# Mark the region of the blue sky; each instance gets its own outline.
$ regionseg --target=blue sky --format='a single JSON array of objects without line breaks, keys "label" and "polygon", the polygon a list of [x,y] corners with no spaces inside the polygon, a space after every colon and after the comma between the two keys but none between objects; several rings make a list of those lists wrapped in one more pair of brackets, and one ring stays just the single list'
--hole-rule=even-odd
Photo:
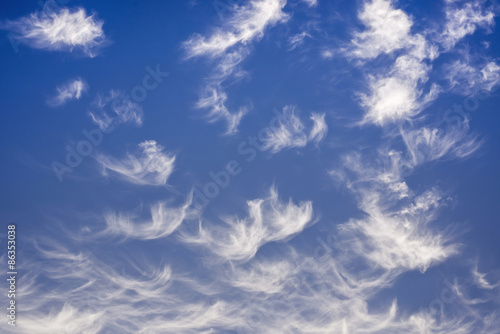
[{"label": "blue sky", "polygon": [[324,1],[320,0],[108,1],[61,0],[0,4],[1,107],[4,120],[0,126],[0,171],[1,263],[7,263],[7,224],[17,224],[17,327],[1,322],[2,333],[500,333],[499,156],[498,108],[500,75],[498,21],[499,3],[485,0],[394,0]]}]

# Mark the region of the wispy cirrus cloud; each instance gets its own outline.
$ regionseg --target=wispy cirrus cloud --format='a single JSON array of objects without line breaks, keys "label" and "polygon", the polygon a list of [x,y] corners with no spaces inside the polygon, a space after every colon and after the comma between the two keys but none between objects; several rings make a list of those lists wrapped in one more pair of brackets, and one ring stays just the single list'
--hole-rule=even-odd
[{"label": "wispy cirrus cloud", "polygon": [[183,44],[189,58],[199,56],[204,56],[215,57],[223,55],[229,48],[239,44],[246,45],[262,37],[265,29],[281,21],[285,21],[288,17],[282,10],[286,3],[286,0],[253,0],[246,5],[240,6],[235,6],[233,14],[223,26],[222,28],[216,29],[210,37],[206,38],[200,35],[195,35]]},{"label": "wispy cirrus cloud", "polygon": [[183,205],[177,206],[167,206],[167,202],[159,202],[151,206],[150,210],[151,216],[150,220],[141,221],[134,212],[125,214],[110,212],[105,215],[106,229],[99,233],[100,236],[115,236],[123,240],[130,239],[146,240],[157,239],[169,236],[181,225],[184,220],[196,218],[196,214],[191,208],[192,198],[192,194],[190,194]]},{"label": "wispy cirrus cloud", "polygon": [[206,227],[201,222],[197,235],[182,233],[179,239],[186,243],[203,246],[224,260],[236,260],[247,261],[253,258],[261,246],[269,242],[284,240],[302,231],[305,227],[314,222],[312,202],[302,202],[296,205],[290,200],[287,204],[280,201],[276,189],[271,188],[269,197],[248,201],[248,216],[242,219],[230,217],[222,218],[227,227],[219,227],[214,225]]},{"label": "wispy cirrus cloud", "polygon": [[166,184],[168,179],[174,170],[175,155],[165,152],[163,147],[159,145],[153,139],[139,144],[141,151],[140,157],[129,153],[125,159],[117,159],[106,155],[100,154],[96,156],[96,160],[101,165],[104,176],[109,171],[126,181],[139,185],[145,185],[162,186]]},{"label": "wispy cirrus cloud", "polygon": [[301,0],[304,2],[310,7],[312,7],[317,6],[318,2],[318,0]]},{"label": "wispy cirrus cloud", "polygon": [[132,101],[124,92],[117,90],[110,90],[108,95],[106,96],[99,95],[94,104],[98,111],[88,112],[93,122],[98,125],[101,130],[106,131],[111,131],[117,126],[124,123],[132,123],[138,126],[142,126],[143,114],[142,107],[136,102]]},{"label": "wispy cirrus cloud", "polygon": [[227,93],[225,92],[220,84],[212,84],[206,86],[200,98],[196,104],[197,108],[208,109],[207,119],[212,123],[220,119],[224,119],[227,124],[227,128],[226,135],[234,134],[237,130],[240,122],[247,112],[248,112],[249,106],[244,106],[238,109],[238,111],[231,112],[226,105],[227,97]]},{"label": "wispy cirrus cloud", "polygon": [[75,99],[80,99],[83,93],[87,91],[88,87],[87,83],[81,78],[77,78],[68,82],[63,85],[57,87],[57,94],[46,102],[51,106],[59,106],[63,105],[70,100]]},{"label": "wispy cirrus cloud", "polygon": [[297,47],[301,45],[304,41],[306,37],[309,37],[310,39],[311,35],[307,32],[303,31],[303,32],[296,34],[292,36],[288,39],[289,49],[289,50],[293,50]]},{"label": "wispy cirrus cloud", "polygon": [[100,48],[106,44],[106,38],[102,28],[103,22],[95,18],[95,14],[89,15],[88,16],[84,8],[70,9],[65,7],[54,9],[50,1],[46,3],[41,11],[37,11],[27,16],[14,20],[2,22],[0,28],[11,31],[14,35],[15,39],[33,48],[50,50],[65,51],[71,52],[77,49],[89,57],[94,57],[98,52]]},{"label": "wispy cirrus cloud", "polygon": [[296,115],[294,106],[287,106],[283,108],[283,114],[278,117],[276,126],[270,127],[267,131],[263,139],[263,148],[272,152],[276,153],[286,148],[299,147],[303,147],[312,142],[317,144],[324,139],[328,131],[328,126],[327,126],[324,118],[325,114],[312,113],[310,117],[312,124],[309,130],[307,128],[299,117]]},{"label": "wispy cirrus cloud", "polygon": [[492,91],[500,82],[500,67],[495,61],[483,61],[478,63],[465,60],[457,60],[453,62],[445,65],[443,69],[446,80],[448,81],[450,86],[449,88],[452,92],[456,92],[463,95],[471,94],[475,91],[482,90]]},{"label": "wispy cirrus cloud", "polygon": [[196,34],[183,43],[187,58],[202,57],[207,57],[215,62],[215,68],[211,76],[206,79],[206,83],[196,107],[208,110],[208,119],[212,122],[223,118],[227,123],[226,135],[235,134],[238,130],[238,126],[243,116],[248,112],[249,106],[244,106],[233,112],[226,105],[227,97],[222,84],[230,78],[240,78],[244,73],[240,68],[240,63],[249,55],[251,43],[257,41],[263,37],[265,30],[280,22],[284,22],[288,19],[288,15],[282,12],[287,0],[253,0],[241,6],[234,6],[231,17],[219,28],[215,29],[209,38]]}]

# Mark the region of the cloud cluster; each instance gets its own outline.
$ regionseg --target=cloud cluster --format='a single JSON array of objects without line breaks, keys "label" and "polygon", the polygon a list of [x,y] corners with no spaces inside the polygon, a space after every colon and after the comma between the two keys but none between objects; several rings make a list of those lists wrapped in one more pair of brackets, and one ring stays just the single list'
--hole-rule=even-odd
[{"label": "cloud cluster", "polygon": [[79,50],[89,57],[94,57],[100,48],[105,44],[106,39],[102,29],[103,21],[97,20],[94,14],[88,15],[83,8],[72,9],[64,8],[60,8],[54,9],[49,0],[44,6],[43,10],[35,12],[29,15],[16,20],[3,22],[0,26],[3,29],[10,30],[14,35],[15,39],[31,47],[40,49],[66,51],[71,52],[75,50]]},{"label": "cloud cluster", "polygon": [[102,167],[103,174],[107,175],[108,170],[112,172],[124,180],[139,185],[147,185],[162,186],[166,184],[168,179],[174,170],[175,155],[164,152],[164,148],[153,140],[140,143],[139,146],[142,152],[141,156],[136,156],[131,154],[127,154],[127,158],[121,160],[101,154],[96,156],[96,160]]},{"label": "cloud cluster", "polygon": [[[403,11],[394,7],[397,2],[389,0],[373,0],[365,2],[362,10],[359,14],[359,20],[367,27],[364,31],[356,32],[347,53],[348,58],[366,61],[374,59],[382,55],[393,55],[394,61],[388,65],[383,70],[377,69],[378,74],[368,76],[368,92],[360,94],[362,106],[367,110],[362,123],[371,123],[381,126],[411,119],[429,105],[444,89],[435,83],[428,84],[434,61],[442,53],[450,51],[459,40],[472,33],[479,27],[490,27],[493,23],[493,13],[482,9],[479,3],[461,5],[449,2],[445,7],[446,20],[441,30],[437,31],[428,29],[418,33],[412,32],[413,26],[412,19]],[[464,72],[458,68],[457,73]]]},{"label": "cloud cluster", "polygon": [[238,126],[242,118],[248,111],[248,106],[242,107],[237,111],[230,111],[226,104],[227,97],[222,84],[230,78],[240,78],[244,73],[239,67],[240,63],[247,57],[250,52],[251,43],[261,39],[266,29],[280,22],[286,21],[288,17],[282,10],[287,0],[253,0],[244,5],[234,6],[232,15],[222,27],[217,29],[208,37],[197,34],[183,43],[187,58],[199,57],[203,56],[212,59],[215,63],[215,68],[211,76],[206,79],[206,83],[196,107],[208,110],[208,119],[212,122],[223,118],[227,123],[227,129],[226,134],[233,134],[238,131]]},{"label": "cloud cluster", "polygon": [[466,36],[474,33],[478,27],[487,29],[494,24],[494,13],[490,10],[484,9],[484,1],[474,0],[464,4],[459,1],[448,1],[445,9],[446,21],[445,26],[439,38],[439,41],[443,46],[445,50],[450,50],[462,39]]}]

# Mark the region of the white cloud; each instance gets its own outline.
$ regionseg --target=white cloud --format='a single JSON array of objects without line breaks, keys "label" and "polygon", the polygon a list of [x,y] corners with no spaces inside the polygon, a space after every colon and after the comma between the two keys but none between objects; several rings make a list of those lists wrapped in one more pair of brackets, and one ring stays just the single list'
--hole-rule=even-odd
[{"label": "white cloud", "polygon": [[495,62],[491,61],[481,64],[472,64],[466,60],[457,60],[453,62],[445,65],[443,70],[444,74],[450,85],[450,90],[464,95],[468,95],[481,90],[491,91],[500,83],[500,66]]},{"label": "white cloud", "polygon": [[324,119],[325,114],[312,113],[310,118],[313,122],[312,128],[308,131],[299,117],[295,115],[295,106],[287,106],[283,108],[283,114],[278,117],[277,124],[270,127],[267,130],[263,140],[263,145],[264,149],[269,150],[274,153],[276,153],[286,148],[297,147],[304,147],[311,141],[317,144],[326,136],[328,129]]},{"label": "white cloud", "polygon": [[364,31],[355,33],[352,43],[352,55],[358,58],[374,58],[383,53],[387,54],[399,49],[406,48],[412,38],[410,31],[413,23],[411,19],[406,13],[399,9],[394,9],[392,0],[374,0],[370,1],[366,1],[362,10],[358,16],[360,20],[368,29]]},{"label": "white cloud", "polygon": [[457,253],[457,247],[451,243],[449,238],[429,229],[428,224],[435,219],[436,210],[441,206],[441,196],[437,190],[430,190],[415,198],[401,176],[403,167],[408,167],[408,162],[402,161],[400,155],[392,151],[388,153],[379,152],[381,161],[372,165],[362,161],[360,155],[354,154],[348,155],[343,158],[343,165],[353,176],[343,180],[356,196],[360,210],[365,214],[363,218],[353,219],[340,226],[340,231],[344,234],[344,246],[370,263],[389,270],[404,271],[418,269],[424,271],[430,266],[438,263]]},{"label": "white cloud", "polygon": [[49,1],[44,5],[44,9],[13,21],[8,21],[1,24],[0,27],[4,29],[9,30],[14,34],[16,40],[26,44],[31,47],[41,49],[67,51],[80,50],[88,56],[94,57],[99,49],[105,43],[105,36],[102,29],[103,21],[96,20],[93,14],[88,16],[85,10],[81,8],[75,9],[61,8],[53,10],[53,2]]},{"label": "white cloud", "polygon": [[205,91],[197,103],[197,108],[209,109],[207,116],[210,122],[214,122],[222,118],[226,120],[227,124],[227,129],[226,134],[233,134],[237,132],[239,123],[243,117],[248,111],[248,107],[242,107],[236,112],[230,112],[228,108],[226,107],[227,95],[222,89],[220,85],[217,84],[205,87]]},{"label": "white cloud", "polygon": [[[373,263],[387,269],[395,269],[402,268],[406,270],[418,269],[425,271],[430,265],[438,263],[457,253],[457,247],[450,244],[446,237],[426,229],[428,221],[424,220],[425,214],[410,215],[411,210],[402,210],[409,213],[405,215],[399,215],[392,212],[385,212],[377,194],[368,191],[364,196],[361,208],[369,217],[358,220],[353,220],[341,226],[342,231],[360,235],[351,245],[351,249],[366,258]],[[420,202],[419,207],[423,208],[432,204],[424,205]]]},{"label": "white cloud", "polygon": [[212,122],[219,119],[227,120],[227,134],[233,134],[237,132],[239,124],[244,114],[248,111],[248,107],[242,107],[236,112],[231,112],[226,105],[227,95],[224,90],[222,84],[230,78],[240,78],[245,74],[238,66],[248,55],[251,43],[261,39],[266,29],[278,23],[286,21],[289,17],[282,10],[287,0],[253,0],[244,5],[232,7],[232,15],[222,27],[217,29],[208,37],[197,34],[183,43],[187,58],[204,56],[214,59],[216,65],[212,74],[208,79],[197,106],[198,108],[209,109],[208,119]]},{"label": "white cloud", "polygon": [[285,260],[281,261],[272,261],[252,263],[248,269],[237,266],[232,266],[226,275],[230,284],[243,290],[255,293],[263,293],[270,295],[282,292],[285,290],[286,282],[295,273],[294,266],[288,261]]},{"label": "white cloud", "polygon": [[143,154],[139,157],[127,153],[127,158],[120,160],[107,156],[101,154],[96,156],[96,160],[101,164],[103,174],[107,175],[108,169],[120,177],[129,182],[140,185],[150,185],[161,186],[166,184],[168,179],[174,170],[175,155],[164,152],[164,148],[153,140],[149,140],[138,144]]},{"label": "white cloud", "polygon": [[325,114],[312,113],[310,117],[313,122],[313,126],[310,132],[309,136],[309,140],[313,141],[317,144],[321,141],[323,140],[327,133],[328,129],[328,127],[325,121]]},{"label": "white cloud", "polygon": [[188,57],[203,56],[215,57],[224,54],[226,50],[238,44],[246,45],[254,40],[261,38],[266,28],[280,22],[285,21],[288,17],[282,10],[286,3],[286,0],[253,0],[247,5],[235,7],[232,17],[224,24],[223,28],[216,29],[214,33],[208,38],[196,35],[184,43]]},{"label": "white cloud", "polygon": [[456,43],[466,36],[473,34],[478,27],[488,28],[494,24],[494,13],[488,10],[484,10],[482,1],[473,0],[473,2],[467,3],[460,7],[453,2],[448,1],[446,8],[445,6],[446,22],[443,32],[440,35],[439,39],[445,50],[449,50],[454,47]]},{"label": "white cloud", "polygon": [[487,279],[485,273],[482,273],[478,271],[477,264],[476,265],[472,270],[472,276],[476,285],[483,289],[486,289],[491,290],[500,287],[500,281],[495,284],[490,283]]},{"label": "white cloud", "polygon": [[159,202],[151,207],[151,219],[146,221],[140,221],[136,215],[132,214],[123,214],[109,213],[105,215],[106,229],[99,234],[103,235],[108,235],[120,237],[124,239],[133,239],[148,240],[162,238],[170,235],[181,225],[184,220],[194,218],[194,213],[189,209],[191,205],[192,195],[190,195],[184,204],[178,207],[170,207],[164,202]]},{"label": "white cloud", "polygon": [[326,48],[327,49],[323,49],[320,54],[322,58],[327,59],[332,59],[334,55],[334,51],[332,49]]},{"label": "white cloud", "polygon": [[73,99],[80,99],[83,93],[87,91],[88,87],[85,81],[79,78],[72,80],[61,86],[57,86],[57,95],[52,98],[48,100],[48,104],[52,106],[60,106]]},{"label": "white cloud", "polygon": [[289,50],[293,50],[304,42],[304,40],[306,37],[310,37],[312,36],[308,33],[304,31],[305,32],[300,33],[290,37],[288,40],[289,48]]},{"label": "white cloud", "polygon": [[438,55],[437,48],[427,41],[423,35],[411,33],[413,22],[401,9],[394,9],[392,0],[374,0],[369,2],[365,2],[363,10],[359,14],[360,19],[368,29],[364,31],[355,33],[347,56],[353,59],[373,59],[382,54],[390,54],[398,50],[400,54],[391,66],[375,75],[368,76],[369,88],[369,93],[360,93],[362,106],[367,110],[362,123],[369,122],[382,126],[403,120],[407,120],[419,113],[429,102],[436,98],[440,91],[438,85],[432,85],[429,91],[424,93],[422,86],[428,81],[428,76],[432,67],[429,63]]},{"label": "white cloud", "polygon": [[[138,126],[142,125],[143,109],[138,103],[131,101],[129,97],[123,92],[115,90],[111,90],[108,96],[99,96],[94,104],[100,112],[89,112],[89,114],[95,124],[99,126],[102,131],[111,131],[117,126],[124,123],[133,123]],[[110,109],[111,113],[105,110],[105,108]]]},{"label": "white cloud", "polygon": [[475,138],[468,135],[468,123],[465,121],[457,126],[451,126],[445,129],[438,129],[425,127],[405,129],[401,127],[399,133],[406,149],[403,153],[390,148],[396,136],[389,137],[389,143],[379,149],[374,160],[363,161],[360,153],[351,153],[342,158],[342,169],[333,171],[332,175],[345,184],[355,195],[360,209],[365,214],[362,218],[352,219],[339,227],[344,235],[345,248],[351,250],[369,263],[391,271],[404,271],[418,269],[423,271],[457,253],[458,247],[451,242],[451,237],[432,230],[428,225],[435,220],[438,209],[444,205],[441,192],[433,188],[415,196],[404,180],[403,174],[411,173],[415,168],[427,162],[445,158],[467,158],[482,144]]},{"label": "white cloud", "polygon": [[301,231],[313,222],[313,210],[311,202],[302,202],[296,205],[290,200],[287,204],[280,201],[276,189],[271,188],[269,197],[248,201],[248,216],[242,219],[230,217],[222,218],[227,227],[220,227],[213,225],[205,227],[200,223],[198,235],[193,236],[185,233],[179,238],[184,242],[204,246],[221,258],[227,260],[240,260],[247,261],[253,258],[261,246],[269,242],[285,240]]},{"label": "white cloud", "polygon": [[468,157],[472,154],[481,146],[482,142],[473,136],[468,135],[469,126],[466,119],[464,122],[455,127],[451,127],[446,129],[429,128],[425,127],[413,130],[401,130],[401,136],[405,143],[409,154],[408,164],[413,168],[425,162],[439,159],[446,156],[453,158],[464,158]]},{"label": "white cloud", "polygon": [[[444,90],[434,82],[426,92],[423,87],[428,82],[432,69],[432,64],[441,52],[449,52],[458,41],[473,33],[478,26],[487,28],[493,24],[493,12],[482,9],[482,2],[467,3],[460,7],[459,2],[448,2],[445,7],[446,19],[443,30],[438,32],[429,29],[420,34],[411,33],[413,22],[402,10],[393,8],[394,2],[390,0],[375,0],[366,2],[363,9],[358,16],[368,29],[355,33],[348,54],[351,59],[373,59],[382,54],[390,54],[398,49],[399,55],[391,66],[376,75],[369,76],[369,93],[361,93],[361,103],[367,111],[362,123],[370,122],[380,126],[411,119],[420,112]],[[459,61],[445,66],[445,73],[454,90],[470,91],[474,84],[474,89],[483,88],[490,90],[500,80],[496,63],[490,62],[481,70]],[[439,44],[443,47],[442,51],[437,48]]]},{"label": "white cloud", "polygon": [[427,102],[435,97],[437,93],[437,88],[432,89],[427,96],[422,96],[421,84],[427,81],[427,74],[430,68],[429,66],[410,56],[400,56],[396,61],[388,75],[378,78],[371,78],[370,83],[370,94],[361,94],[362,105],[368,110],[364,118],[364,122],[370,122],[382,126],[396,121],[409,119],[420,111]]}]

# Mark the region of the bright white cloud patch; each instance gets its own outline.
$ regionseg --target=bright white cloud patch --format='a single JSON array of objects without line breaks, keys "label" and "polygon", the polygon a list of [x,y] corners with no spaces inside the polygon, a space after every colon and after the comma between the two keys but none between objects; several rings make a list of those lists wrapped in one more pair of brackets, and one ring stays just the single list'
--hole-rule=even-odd
[{"label": "bright white cloud patch", "polygon": [[[373,0],[365,2],[363,9],[359,14],[359,19],[366,25],[366,30],[355,33],[349,51],[349,57],[353,59],[373,59],[382,54],[391,54],[397,50],[400,55],[396,57],[393,64],[377,74],[369,76],[369,93],[361,93],[361,103],[367,111],[362,123],[369,122],[381,126],[410,119],[419,113],[444,90],[434,82],[430,87],[424,88],[433,69],[432,63],[443,52],[449,52],[458,41],[471,34],[479,27],[490,27],[493,23],[493,13],[483,9],[480,2],[471,3],[449,2],[445,7],[446,20],[441,32],[427,30],[420,33],[412,33],[413,23],[409,16],[401,10],[393,7],[397,2],[389,0]],[[456,63],[445,66],[446,74],[451,82],[465,78],[481,82],[488,91],[498,82],[496,63],[490,62],[483,70]]]},{"label": "bright white cloud patch", "polygon": [[286,21],[289,17],[282,10],[287,0],[253,0],[242,6],[234,6],[232,15],[222,27],[217,29],[208,37],[197,34],[183,43],[188,58],[203,56],[213,59],[216,65],[213,73],[209,78],[198,103],[197,107],[209,110],[208,117],[211,122],[220,119],[226,120],[227,124],[226,134],[233,134],[237,132],[239,123],[248,110],[248,106],[242,107],[237,111],[230,111],[226,105],[227,95],[224,91],[222,84],[229,78],[239,78],[245,73],[238,68],[240,63],[247,57],[250,52],[249,48],[251,43],[261,39],[266,29],[280,22]]},{"label": "bright white cloud patch", "polygon": [[47,2],[42,10],[16,20],[4,22],[0,27],[4,29],[9,30],[15,35],[15,39],[31,47],[41,49],[67,51],[80,50],[88,56],[93,57],[105,41],[105,36],[102,29],[103,21],[96,20],[94,15],[87,15],[86,11],[81,8],[75,9],[61,8],[54,11],[50,2]]},{"label": "bright white cloud patch", "polygon": [[220,227],[214,225],[207,227],[200,223],[199,232],[194,236],[185,234],[180,238],[183,242],[201,245],[207,248],[221,258],[227,260],[242,260],[247,261],[254,257],[260,247],[268,242],[284,240],[300,232],[309,224],[313,222],[313,210],[311,202],[302,202],[296,206],[291,200],[287,203],[280,202],[276,189],[271,188],[270,197],[248,201],[248,216],[242,219],[229,217],[223,218],[224,223],[228,226]]},{"label": "bright white cloud patch", "polygon": [[82,79],[78,78],[67,83],[61,86],[57,87],[57,95],[52,98],[48,100],[48,104],[52,106],[60,106],[73,99],[80,99],[83,93],[87,91],[88,85]]},{"label": "bright white cloud patch", "polygon": [[140,143],[139,146],[142,152],[141,156],[136,156],[131,154],[127,154],[127,158],[121,160],[100,154],[95,158],[102,166],[103,175],[106,175],[108,170],[114,173],[125,180],[132,183],[140,185],[153,185],[158,186],[165,185],[167,181],[174,169],[175,155],[164,152],[164,148],[153,140]]},{"label": "bright white cloud patch", "polygon": [[141,106],[137,103],[130,100],[130,97],[127,97],[123,91],[111,90],[108,96],[99,96],[94,104],[98,111],[88,112],[93,122],[98,125],[101,130],[105,131],[112,131],[117,126],[124,123],[132,123],[138,126],[142,125],[143,111]]},{"label": "bright white cloud patch", "polygon": [[394,9],[392,0],[373,0],[365,2],[363,8],[359,14],[360,21],[368,28],[364,31],[356,33],[352,42],[353,46],[352,53],[355,57],[362,58],[374,58],[383,53],[390,53],[396,50],[404,48],[409,44],[411,39],[410,30],[413,23],[409,16],[403,11],[399,9]]},{"label": "bright white cloud patch", "polygon": [[285,148],[300,147],[304,147],[310,142],[318,143],[323,140],[327,133],[328,128],[324,119],[325,115],[323,114],[312,113],[310,118],[312,121],[312,125],[309,130],[306,127],[301,120],[295,113],[295,106],[286,106],[283,110],[283,114],[278,116],[277,123],[268,128],[263,140],[264,149],[269,150],[274,153],[276,153]]},{"label": "bright white cloud patch", "polygon": [[407,120],[421,111],[428,103],[436,98],[441,89],[436,85],[431,86],[430,91],[424,94],[422,84],[426,82],[428,77],[429,66],[410,56],[401,56],[396,61],[393,67],[387,76],[376,78],[371,78],[370,85],[370,93],[361,95],[362,105],[368,110],[362,122],[370,122],[382,126],[386,124],[403,120]]}]

